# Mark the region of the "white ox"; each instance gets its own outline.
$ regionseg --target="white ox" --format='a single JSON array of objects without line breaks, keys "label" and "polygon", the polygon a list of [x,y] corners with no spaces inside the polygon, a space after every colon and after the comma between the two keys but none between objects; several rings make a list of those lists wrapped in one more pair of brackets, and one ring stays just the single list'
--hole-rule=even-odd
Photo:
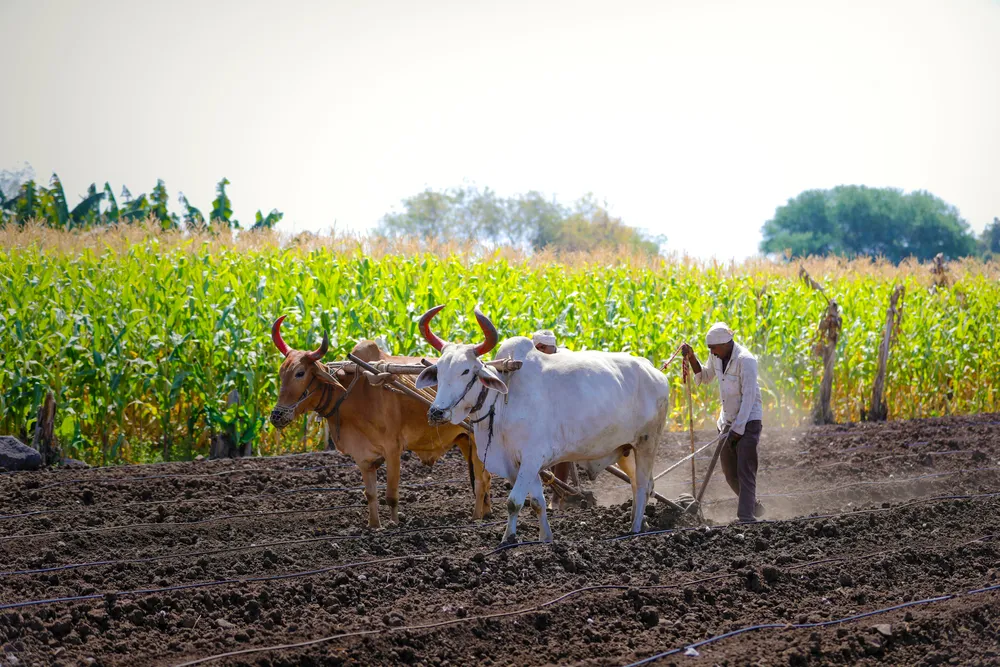
[{"label": "white ox", "polygon": [[516,540],[517,516],[529,496],[532,509],[539,516],[542,540],[552,541],[539,472],[561,462],[585,462],[594,473],[619,459],[630,474],[633,488],[632,532],[641,532],[646,503],[653,490],[653,465],[659,438],[667,418],[669,387],[666,379],[648,360],[626,354],[593,351],[548,355],[536,351],[528,338],[518,337],[505,340],[495,358],[510,358],[524,362],[520,369],[502,376],[479,360],[497,344],[497,332],[490,320],[476,309],[476,316],[486,340],[477,345],[444,342],[431,331],[428,323],[443,307],[437,305],[420,319],[421,334],[441,353],[440,360],[420,373],[416,387],[437,387],[436,399],[427,413],[430,425],[459,424],[468,417],[473,422],[478,455],[490,473],[500,475],[514,483],[507,502],[508,520],[504,541]]}]

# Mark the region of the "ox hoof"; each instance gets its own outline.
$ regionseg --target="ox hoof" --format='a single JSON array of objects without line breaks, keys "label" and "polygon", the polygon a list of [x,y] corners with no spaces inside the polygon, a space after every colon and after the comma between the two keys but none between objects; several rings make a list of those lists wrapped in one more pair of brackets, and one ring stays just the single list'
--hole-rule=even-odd
[{"label": "ox hoof", "polygon": [[507,536],[505,536],[502,540],[500,544],[501,547],[509,545],[518,544],[518,539],[515,533]]}]

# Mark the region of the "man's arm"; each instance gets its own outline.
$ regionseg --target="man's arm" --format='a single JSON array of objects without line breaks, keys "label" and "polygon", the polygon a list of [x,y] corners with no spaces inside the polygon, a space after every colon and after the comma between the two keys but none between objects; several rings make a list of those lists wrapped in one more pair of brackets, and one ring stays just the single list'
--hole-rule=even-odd
[{"label": "man's arm", "polygon": [[709,363],[705,368],[701,365],[691,346],[685,343],[681,348],[682,354],[689,364],[696,380],[698,384],[706,384],[715,378],[714,367]]},{"label": "man's arm", "polygon": [[751,411],[755,401],[755,392],[757,388],[757,361],[750,358],[743,358],[742,362],[741,385],[741,400],[739,412],[731,427],[731,432],[741,436],[744,432]]}]

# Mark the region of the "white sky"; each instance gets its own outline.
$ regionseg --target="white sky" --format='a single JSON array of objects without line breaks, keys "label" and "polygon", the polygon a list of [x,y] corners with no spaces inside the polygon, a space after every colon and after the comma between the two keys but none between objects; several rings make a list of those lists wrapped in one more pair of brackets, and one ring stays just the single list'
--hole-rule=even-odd
[{"label": "white sky", "polygon": [[671,2],[413,1],[306,2],[192,1],[68,2],[0,0],[0,170],[30,163],[43,181],[56,170],[74,203],[92,181],[146,193],[163,177],[175,205],[179,190],[207,213],[216,181],[228,176],[236,217],[250,223],[257,208],[285,211],[285,230],[371,227],[403,198],[423,190],[473,183],[510,195],[535,189],[568,203],[591,190],[629,224],[668,235],[667,250],[728,259],[756,254],[760,227],[779,205],[803,190],[847,183],[929,190],[957,207],[977,232],[1000,213],[1000,2],[993,0],[810,2],[711,1]]}]

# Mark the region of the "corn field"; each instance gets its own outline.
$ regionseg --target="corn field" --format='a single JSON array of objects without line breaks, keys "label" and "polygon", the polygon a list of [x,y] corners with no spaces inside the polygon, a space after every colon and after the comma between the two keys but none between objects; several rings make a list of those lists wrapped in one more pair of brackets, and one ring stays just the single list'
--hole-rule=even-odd
[{"label": "corn field", "polygon": [[[270,325],[279,315],[288,315],[283,334],[292,347],[316,347],[325,328],[332,338],[328,360],[342,359],[359,339],[383,336],[394,354],[433,354],[416,329],[419,315],[434,304],[448,304],[434,324],[443,338],[471,341],[481,336],[471,312],[477,303],[505,337],[550,327],[569,349],[625,350],[659,364],[687,339],[705,359],[704,333],[715,320],[728,321],[739,341],[758,356],[766,426],[796,426],[807,418],[819,384],[820,362],[811,349],[827,303],[785,264],[703,265],[679,260],[633,261],[628,258],[581,258],[571,261],[504,253],[481,256],[460,252],[374,253],[359,244],[283,246],[275,241],[248,246],[150,233],[125,244],[57,238],[27,243],[0,238],[0,432],[28,439],[44,393],[54,390],[58,407],[56,433],[65,454],[97,464],[183,459],[207,453],[209,433],[227,430],[265,455],[324,446],[314,425],[304,419],[300,428],[277,433],[265,421],[277,395],[277,370],[282,359],[268,338]],[[994,379],[1000,375],[1000,354],[995,325],[1000,299],[996,265],[964,261],[947,287],[934,287],[926,267],[825,261],[809,268],[843,310],[832,405],[837,421],[856,421],[868,401],[889,294],[898,282],[906,288],[901,330],[892,350],[886,392],[890,419],[998,410]],[[682,430],[687,420],[679,362],[667,369],[673,381],[672,428]],[[717,387],[695,389],[695,421],[712,422],[718,410]],[[227,408],[226,397],[235,388],[242,401]]]}]

